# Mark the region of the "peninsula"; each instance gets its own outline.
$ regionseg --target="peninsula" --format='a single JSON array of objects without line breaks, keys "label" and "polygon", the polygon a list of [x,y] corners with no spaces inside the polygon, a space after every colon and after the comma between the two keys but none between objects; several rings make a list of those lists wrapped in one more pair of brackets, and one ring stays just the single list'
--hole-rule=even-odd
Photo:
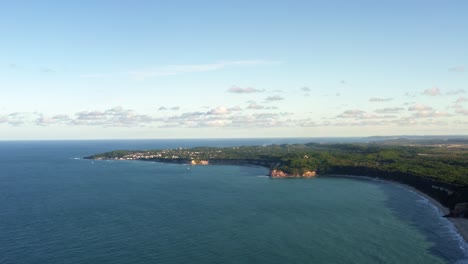
[{"label": "peninsula", "polygon": [[117,150],[85,157],[85,159],[106,160],[137,160],[196,165],[222,164],[227,165],[254,165],[269,168],[269,176],[273,178],[308,178],[320,175],[354,175],[375,177],[408,185],[426,194],[452,210],[448,217],[468,217],[468,210],[466,204],[468,200],[468,140],[449,140],[418,141],[410,140],[388,140],[369,143],[337,144],[322,144],[318,143],[231,147],[218,148],[210,147],[183,148],[159,150]]}]

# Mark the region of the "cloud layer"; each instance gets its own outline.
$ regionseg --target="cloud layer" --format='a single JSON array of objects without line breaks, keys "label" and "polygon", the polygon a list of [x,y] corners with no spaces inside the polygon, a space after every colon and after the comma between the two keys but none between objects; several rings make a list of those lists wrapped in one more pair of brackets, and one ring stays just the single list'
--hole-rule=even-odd
[{"label": "cloud layer", "polygon": [[250,87],[242,88],[237,86],[233,86],[228,89],[228,90],[229,93],[242,94],[260,93],[266,91],[264,90],[257,89]]}]

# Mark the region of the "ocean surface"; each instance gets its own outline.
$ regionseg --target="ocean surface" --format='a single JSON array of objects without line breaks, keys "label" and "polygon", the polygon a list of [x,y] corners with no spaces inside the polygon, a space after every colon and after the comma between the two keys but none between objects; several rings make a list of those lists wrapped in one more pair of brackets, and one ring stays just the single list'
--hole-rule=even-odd
[{"label": "ocean surface", "polygon": [[0,264],[35,263],[113,263],[360,263],[468,263],[468,248],[449,221],[441,216],[441,212],[419,195],[406,189],[386,182],[336,177],[320,177],[312,179],[268,179],[266,168],[250,166],[191,166],[138,161],[102,161],[82,160],[83,156],[118,149],[151,149],[202,146],[222,146],[261,145],[275,143],[300,143],[310,141],[306,139],[239,139],[235,140],[140,140],[118,141],[24,141],[0,142]]}]

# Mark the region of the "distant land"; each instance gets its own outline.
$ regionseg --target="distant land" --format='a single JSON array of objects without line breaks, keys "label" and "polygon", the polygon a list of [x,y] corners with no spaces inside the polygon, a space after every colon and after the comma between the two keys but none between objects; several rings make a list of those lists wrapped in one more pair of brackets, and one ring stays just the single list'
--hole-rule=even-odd
[{"label": "distant land", "polygon": [[321,143],[291,144],[274,144],[265,146],[217,147],[203,147],[156,150],[117,150],[85,157],[85,159],[106,160],[137,160],[198,165],[218,164],[231,165],[255,165],[269,168],[269,176],[273,178],[307,178],[323,175],[353,175],[374,177],[406,184],[430,196],[452,210],[449,216],[468,218],[468,136],[379,136],[377,137],[357,138],[352,143],[348,137],[345,143]]}]

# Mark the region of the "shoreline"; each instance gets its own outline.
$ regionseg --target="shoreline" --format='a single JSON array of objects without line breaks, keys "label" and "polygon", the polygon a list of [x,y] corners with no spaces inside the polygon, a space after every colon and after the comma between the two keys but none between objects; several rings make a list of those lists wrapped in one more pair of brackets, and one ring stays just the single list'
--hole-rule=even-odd
[{"label": "shoreline", "polygon": [[[342,174],[328,174],[320,175],[320,174],[313,177],[336,177],[351,178],[385,182],[396,185],[400,187],[413,192],[426,199],[442,213],[441,217],[448,214],[450,211],[450,209],[444,206],[439,202],[433,198],[421,191],[409,185],[394,181],[377,177],[365,176],[350,175]],[[468,245],[468,219],[464,218],[459,218],[445,217],[448,221],[452,223],[457,233],[462,241],[463,242]],[[233,162],[232,160],[227,161],[225,160],[219,160],[216,162],[211,163],[203,164],[204,166],[209,165],[223,165],[246,166],[256,166],[263,167],[268,169],[270,168],[261,163],[251,163],[247,161],[242,159],[238,159]],[[169,159],[134,159],[140,161],[146,161],[163,163],[190,164],[179,160],[175,162]],[[265,175],[268,177],[273,179],[276,178],[284,178],[282,177],[273,177],[270,175]],[[286,178],[303,178],[301,177],[283,177]],[[199,163],[194,166],[200,165]]]},{"label": "shoreline", "polygon": [[[411,186],[394,181],[384,179],[380,178],[366,176],[346,175],[320,175],[326,177],[335,177],[352,178],[368,180],[375,181],[375,180],[388,183],[393,184],[402,188],[404,188],[415,193],[429,201],[433,205],[444,215],[439,216],[442,217],[450,212],[449,208],[444,206],[436,200],[423,192],[418,190]],[[465,244],[468,244],[468,219],[464,218],[460,218],[444,217],[448,220],[453,224],[457,232],[460,236],[462,240],[464,240]]]}]

